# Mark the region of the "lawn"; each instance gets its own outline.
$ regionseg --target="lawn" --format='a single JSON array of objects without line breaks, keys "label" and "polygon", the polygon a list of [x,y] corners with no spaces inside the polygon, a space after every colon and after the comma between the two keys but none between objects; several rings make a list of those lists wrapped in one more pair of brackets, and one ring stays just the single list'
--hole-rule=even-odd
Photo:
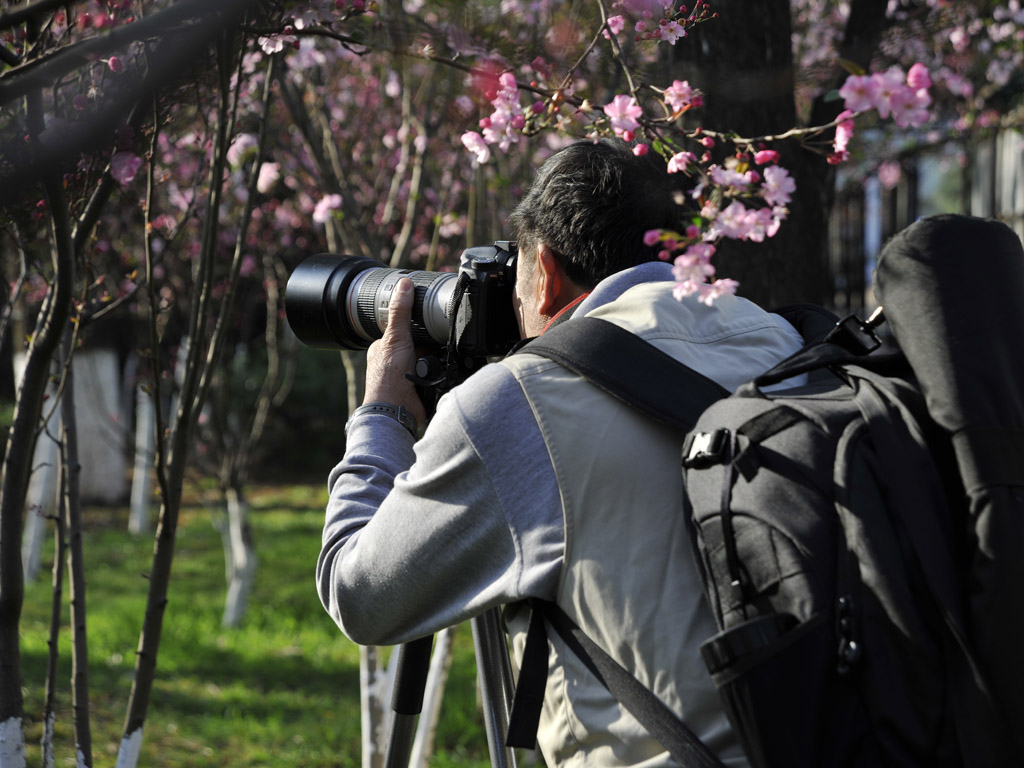
[{"label": "lawn", "polygon": [[[185,508],[179,525],[173,574],[140,765],[156,768],[203,765],[239,768],[250,766],[359,766],[360,760],[358,648],[342,636],[319,604],[312,577],[319,548],[323,486],[290,486],[253,489],[252,525],[260,567],[246,618],[240,627],[226,631],[220,624],[224,593],[224,560],[216,512],[199,505]],[[128,534],[126,510],[88,509],[84,541],[86,563],[91,717],[95,766],[113,765],[121,735],[144,608],[153,539]],[[456,654],[445,695],[437,751],[432,766],[488,766],[486,739],[477,707],[471,634],[467,625],[456,633]],[[51,590],[48,572],[27,587],[21,629],[28,765],[39,765]],[[61,632],[56,765],[75,765],[70,702],[70,638],[65,594],[64,625]]]}]

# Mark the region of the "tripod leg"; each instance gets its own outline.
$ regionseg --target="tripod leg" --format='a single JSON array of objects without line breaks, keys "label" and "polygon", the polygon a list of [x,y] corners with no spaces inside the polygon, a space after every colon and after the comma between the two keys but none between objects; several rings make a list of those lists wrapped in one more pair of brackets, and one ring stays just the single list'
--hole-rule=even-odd
[{"label": "tripod leg", "polygon": [[396,651],[399,655],[395,678],[392,708],[394,712],[385,761],[386,768],[408,768],[418,715],[421,711],[433,640],[431,635],[401,645]]},{"label": "tripod leg", "polygon": [[514,686],[507,644],[498,608],[493,608],[472,620],[472,627],[488,744],[493,768],[515,768],[516,761],[513,749],[505,745]]}]

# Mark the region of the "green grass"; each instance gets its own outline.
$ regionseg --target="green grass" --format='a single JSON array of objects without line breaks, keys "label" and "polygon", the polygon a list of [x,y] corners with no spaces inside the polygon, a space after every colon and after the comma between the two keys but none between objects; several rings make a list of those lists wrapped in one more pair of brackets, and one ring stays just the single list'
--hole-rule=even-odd
[{"label": "green grass", "polygon": [[[313,575],[319,549],[323,486],[291,486],[253,491],[252,525],[260,567],[243,626],[228,631],[220,626],[224,594],[224,552],[213,514],[201,508],[184,509],[178,531],[174,567],[140,764],[159,768],[175,766],[359,766],[360,758],[358,648],[342,636],[318,603]],[[123,510],[87,510],[85,539],[91,719],[94,765],[113,765],[120,741],[144,609],[153,548],[152,537],[131,537]],[[457,631],[455,658],[444,699],[435,766],[488,766],[486,740],[477,707],[471,634],[467,625]],[[38,764],[52,586],[46,574],[28,586],[21,627],[22,660],[29,765]],[[57,744],[57,765],[75,764],[70,701],[70,641],[65,593],[64,624],[61,631]]]}]

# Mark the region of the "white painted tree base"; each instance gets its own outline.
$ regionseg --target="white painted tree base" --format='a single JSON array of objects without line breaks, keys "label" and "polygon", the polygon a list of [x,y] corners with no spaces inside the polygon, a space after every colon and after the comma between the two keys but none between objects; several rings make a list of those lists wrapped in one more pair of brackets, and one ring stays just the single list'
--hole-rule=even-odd
[{"label": "white painted tree base", "polygon": [[4,768],[25,768],[26,760],[23,724],[21,718],[12,717],[0,724],[0,765]]},{"label": "white painted tree base", "polygon": [[142,745],[143,729],[140,727],[122,740],[119,750],[115,768],[137,768]]}]

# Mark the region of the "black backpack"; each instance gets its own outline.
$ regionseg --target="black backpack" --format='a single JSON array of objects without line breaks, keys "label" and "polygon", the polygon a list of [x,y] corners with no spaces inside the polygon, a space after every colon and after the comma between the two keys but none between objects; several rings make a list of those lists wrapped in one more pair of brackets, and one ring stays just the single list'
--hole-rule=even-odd
[{"label": "black backpack", "polygon": [[[752,766],[1022,766],[1024,702],[1024,311],[1024,254],[1014,233],[997,222],[947,215],[918,222],[886,245],[876,279],[896,348],[874,352],[878,318],[841,321],[809,306],[780,310],[809,342],[805,348],[731,395],[617,326],[591,318],[571,319],[523,348],[558,361],[641,411],[680,430],[686,500],[697,566],[720,631],[700,649]],[[522,704],[538,694],[547,672],[545,624],[556,629],[616,697],[682,765],[721,765],[680,720],[551,603],[536,601],[510,731],[510,744],[530,745],[539,712]],[[982,264],[1000,288],[981,303],[965,288]],[[806,373],[806,385],[766,393],[763,388]],[[691,396],[659,401],[667,386]]]}]

